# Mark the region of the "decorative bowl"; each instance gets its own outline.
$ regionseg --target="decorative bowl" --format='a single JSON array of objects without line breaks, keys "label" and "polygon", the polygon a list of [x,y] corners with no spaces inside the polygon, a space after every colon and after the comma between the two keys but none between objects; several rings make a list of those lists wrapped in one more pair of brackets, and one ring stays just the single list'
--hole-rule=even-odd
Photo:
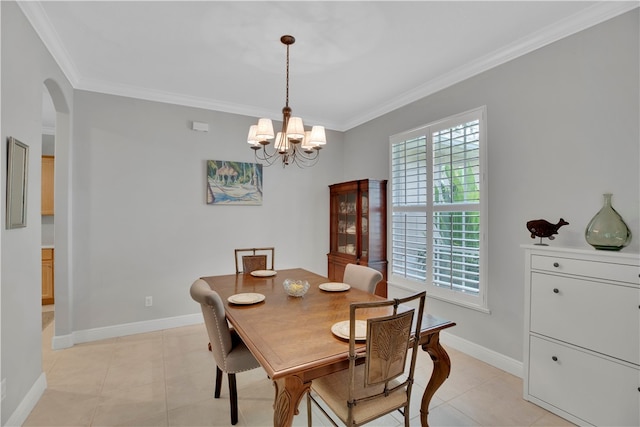
[{"label": "decorative bowl", "polygon": [[305,280],[284,279],[283,286],[287,294],[294,297],[301,297],[306,294],[310,286],[309,282]]}]

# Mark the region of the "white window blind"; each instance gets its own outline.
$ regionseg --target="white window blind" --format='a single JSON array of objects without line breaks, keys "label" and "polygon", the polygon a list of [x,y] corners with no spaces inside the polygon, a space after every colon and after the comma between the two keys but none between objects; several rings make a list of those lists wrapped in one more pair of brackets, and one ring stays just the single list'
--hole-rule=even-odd
[{"label": "white window blind", "polygon": [[391,137],[391,211],[392,217],[391,232],[391,279],[408,286],[427,288],[432,294],[469,305],[487,307],[483,281],[484,248],[483,226],[486,222],[482,199],[486,191],[482,170],[484,148],[484,107],[470,112]]}]

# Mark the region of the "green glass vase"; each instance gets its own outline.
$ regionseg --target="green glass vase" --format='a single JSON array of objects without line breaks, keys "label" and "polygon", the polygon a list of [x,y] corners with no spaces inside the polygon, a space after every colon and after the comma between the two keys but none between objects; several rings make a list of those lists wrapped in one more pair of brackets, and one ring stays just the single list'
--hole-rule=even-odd
[{"label": "green glass vase", "polygon": [[596,249],[617,251],[628,245],[631,240],[631,231],[618,213],[613,207],[611,201],[613,195],[607,192],[604,196],[604,202],[603,206],[597,214],[592,218],[587,227],[585,233],[585,237],[587,242]]}]

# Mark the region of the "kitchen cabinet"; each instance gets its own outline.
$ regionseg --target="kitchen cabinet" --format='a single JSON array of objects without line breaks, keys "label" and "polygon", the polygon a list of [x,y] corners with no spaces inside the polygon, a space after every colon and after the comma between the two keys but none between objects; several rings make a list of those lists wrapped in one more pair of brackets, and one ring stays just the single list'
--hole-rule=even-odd
[{"label": "kitchen cabinet", "polygon": [[328,276],[331,281],[342,282],[346,265],[350,263],[368,266],[382,273],[383,279],[376,288],[376,293],[386,297],[387,293],[386,224],[386,180],[376,180],[364,179],[330,185],[330,250],[328,254]]},{"label": "kitchen cabinet", "polygon": [[41,215],[54,215],[54,156],[42,156],[41,186]]},{"label": "kitchen cabinet", "polygon": [[557,248],[527,245],[525,263],[524,391],[524,398],[578,425],[640,426],[640,255],[617,252]]},{"label": "kitchen cabinet", "polygon": [[42,250],[42,305],[54,304],[54,248],[43,248]]}]

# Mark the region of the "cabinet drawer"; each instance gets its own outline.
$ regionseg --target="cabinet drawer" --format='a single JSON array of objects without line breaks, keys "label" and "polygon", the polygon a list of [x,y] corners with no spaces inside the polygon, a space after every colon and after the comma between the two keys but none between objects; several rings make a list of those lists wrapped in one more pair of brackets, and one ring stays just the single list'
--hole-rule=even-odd
[{"label": "cabinet drawer", "polygon": [[640,365],[640,289],[626,286],[607,284],[583,279],[533,272],[531,276],[531,303],[530,330],[537,333],[633,363]]},{"label": "cabinet drawer", "polygon": [[589,260],[575,259],[553,256],[531,255],[531,268],[537,270],[545,270],[551,272],[576,275],[600,279],[636,284],[640,284],[640,266],[621,263],[601,262]]},{"label": "cabinet drawer", "polygon": [[42,260],[52,260],[53,258],[53,249],[48,248],[46,249],[42,249]]},{"label": "cabinet drawer", "polygon": [[530,365],[528,381],[530,395],[573,415],[591,424],[601,426],[640,426],[640,371],[636,369],[563,345],[532,336],[530,340]]}]

